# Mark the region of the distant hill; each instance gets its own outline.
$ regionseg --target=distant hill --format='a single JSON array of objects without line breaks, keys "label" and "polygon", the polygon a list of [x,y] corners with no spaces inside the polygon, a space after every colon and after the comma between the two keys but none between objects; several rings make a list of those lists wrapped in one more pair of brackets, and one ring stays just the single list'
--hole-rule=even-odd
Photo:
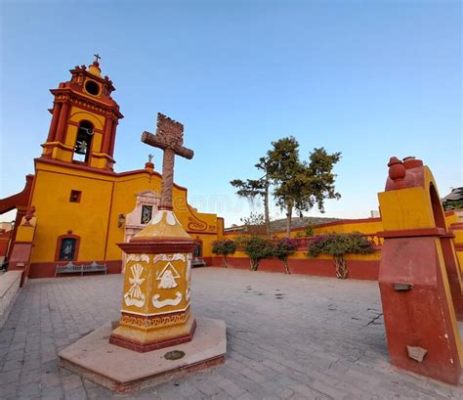
[{"label": "distant hill", "polygon": [[[309,224],[313,226],[340,220],[339,218],[315,217],[301,217],[303,218],[296,217],[292,217],[292,229],[301,228],[305,227]],[[285,231],[287,219],[285,218],[281,219],[278,219],[270,222],[270,233]],[[225,232],[243,231],[246,229],[245,225],[235,225],[224,229]]]}]

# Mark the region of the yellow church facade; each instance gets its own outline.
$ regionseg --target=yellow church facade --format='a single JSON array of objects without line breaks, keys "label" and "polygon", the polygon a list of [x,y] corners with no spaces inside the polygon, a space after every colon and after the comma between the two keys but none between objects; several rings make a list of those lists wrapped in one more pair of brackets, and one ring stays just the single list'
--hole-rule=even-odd
[{"label": "yellow church facade", "polygon": [[[113,156],[118,121],[123,117],[116,102],[110,97],[114,87],[108,77],[102,77],[98,61],[94,61],[89,67],[79,66],[71,70],[72,78],[51,91],[55,99],[49,133],[41,157],[35,159],[35,172],[22,192],[0,201],[0,213],[16,208],[19,213],[8,256],[10,269],[24,269],[30,278],[54,276],[58,265],[70,263],[77,265],[91,264],[106,265],[108,272],[117,273],[122,270],[124,256],[117,244],[125,242],[145,227],[158,210],[162,178],[150,160],[139,170],[118,173],[113,170],[114,161]],[[173,195],[173,205],[175,213],[184,228],[197,243],[195,254],[197,263],[210,263],[212,242],[223,236],[223,219],[214,214],[200,213],[188,204],[186,188],[174,184]]]}]

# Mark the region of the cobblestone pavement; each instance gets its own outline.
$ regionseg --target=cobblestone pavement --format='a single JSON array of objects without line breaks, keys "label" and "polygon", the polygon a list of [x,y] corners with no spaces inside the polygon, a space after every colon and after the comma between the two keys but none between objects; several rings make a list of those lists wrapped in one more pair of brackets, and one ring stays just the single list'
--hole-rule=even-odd
[{"label": "cobblestone pavement", "polygon": [[389,365],[377,282],[372,282],[265,273],[211,268],[200,268],[193,271],[193,310],[195,315],[223,319],[227,322],[228,351],[225,364],[133,394],[115,394],[76,375],[58,367],[57,352],[106,321],[118,319],[122,279],[119,275],[34,280],[30,281],[20,294],[5,326],[0,332],[0,399],[95,399],[126,398],[174,400],[191,399],[356,399],[463,399],[463,387],[454,387],[401,371]]}]

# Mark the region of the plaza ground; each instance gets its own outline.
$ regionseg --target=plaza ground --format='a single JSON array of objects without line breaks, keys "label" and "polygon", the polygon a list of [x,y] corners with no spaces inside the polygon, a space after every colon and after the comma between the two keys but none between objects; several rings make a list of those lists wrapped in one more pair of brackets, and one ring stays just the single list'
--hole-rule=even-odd
[{"label": "plaza ground", "polygon": [[377,282],[336,279],[216,268],[193,269],[192,284],[193,311],[195,315],[226,320],[228,348],[225,364],[133,394],[115,394],[72,373],[58,367],[57,352],[107,321],[118,319],[123,276],[117,275],[30,280],[20,293],[8,320],[0,333],[0,399],[94,399],[127,398],[174,400],[191,399],[342,399],[348,400],[375,399],[463,399],[463,387],[454,387],[397,369],[389,364]]}]

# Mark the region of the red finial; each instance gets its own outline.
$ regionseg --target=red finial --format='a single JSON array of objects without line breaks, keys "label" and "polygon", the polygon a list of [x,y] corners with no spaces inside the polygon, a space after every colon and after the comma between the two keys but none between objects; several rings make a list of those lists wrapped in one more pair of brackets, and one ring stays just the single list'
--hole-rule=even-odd
[{"label": "red finial", "polygon": [[152,172],[154,169],[154,163],[152,162],[153,156],[154,155],[150,154],[148,156],[148,160],[145,164],[145,169],[146,169]]},{"label": "red finial", "polygon": [[390,179],[394,180],[400,180],[404,178],[406,174],[406,171],[402,161],[396,157],[391,157],[388,164],[389,170],[389,175]]}]

